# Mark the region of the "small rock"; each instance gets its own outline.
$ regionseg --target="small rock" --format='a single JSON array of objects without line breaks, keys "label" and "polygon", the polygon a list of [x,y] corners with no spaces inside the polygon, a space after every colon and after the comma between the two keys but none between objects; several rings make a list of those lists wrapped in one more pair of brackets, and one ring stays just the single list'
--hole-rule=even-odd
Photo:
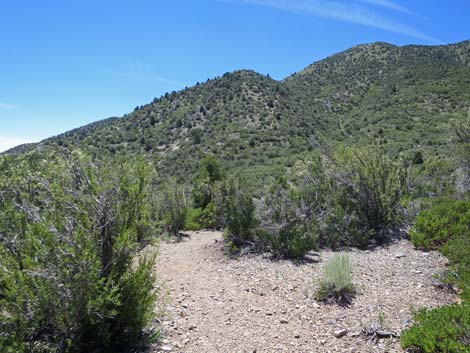
[{"label": "small rock", "polygon": [[400,258],[406,257],[406,254],[402,253],[398,253],[394,256],[399,259]]},{"label": "small rock", "polygon": [[284,319],[281,319],[280,322],[282,324],[288,324],[288,320]]},{"label": "small rock", "polygon": [[405,327],[411,326],[412,322],[410,319],[403,319],[402,321],[402,325],[407,326]]},{"label": "small rock", "polygon": [[174,349],[171,346],[167,345],[163,346],[161,346],[160,349],[161,351],[166,352],[170,352]]},{"label": "small rock", "polygon": [[346,335],[348,331],[346,329],[342,329],[334,332],[334,336],[337,338],[341,338]]}]

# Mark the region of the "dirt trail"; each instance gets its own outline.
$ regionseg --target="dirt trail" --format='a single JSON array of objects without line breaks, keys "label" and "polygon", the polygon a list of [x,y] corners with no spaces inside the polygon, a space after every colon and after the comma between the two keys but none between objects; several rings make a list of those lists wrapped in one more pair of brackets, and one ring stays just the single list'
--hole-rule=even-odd
[{"label": "dirt trail", "polygon": [[[157,271],[164,295],[161,301],[165,316],[162,323],[165,339],[160,347],[156,347],[154,351],[191,352],[200,353],[219,352],[223,353],[243,352],[402,352],[398,340],[380,340],[377,344],[355,336],[362,326],[378,320],[380,316],[389,330],[399,332],[410,323],[410,311],[422,307],[433,307],[455,301],[455,296],[435,289],[432,285],[433,275],[445,266],[447,260],[436,252],[425,253],[414,250],[409,241],[403,240],[387,247],[371,251],[350,250],[349,254],[354,265],[354,282],[360,290],[351,307],[345,308],[329,305],[320,305],[311,298],[315,287],[314,281],[321,277],[323,266],[333,253],[325,250],[312,257],[313,261],[298,265],[288,261],[273,261],[265,256],[242,257],[236,260],[228,259],[223,251],[222,235],[219,231],[189,232],[189,237],[178,243],[162,243],[157,266]],[[348,335],[337,339],[333,334],[341,329],[348,329]]]}]

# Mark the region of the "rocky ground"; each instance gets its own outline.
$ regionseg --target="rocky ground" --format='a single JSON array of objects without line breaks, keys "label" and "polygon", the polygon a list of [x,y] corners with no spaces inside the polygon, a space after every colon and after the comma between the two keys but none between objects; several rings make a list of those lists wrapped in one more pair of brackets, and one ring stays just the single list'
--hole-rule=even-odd
[{"label": "rocky ground", "polygon": [[222,233],[211,231],[191,232],[180,242],[162,242],[157,268],[162,296],[159,305],[164,317],[162,321],[163,341],[153,351],[190,352],[308,352],[402,352],[398,339],[371,340],[358,335],[363,327],[370,327],[374,322],[379,323],[387,330],[398,333],[409,325],[412,311],[422,307],[434,307],[456,301],[455,295],[435,289],[432,284],[433,275],[445,267],[447,260],[436,252],[425,253],[415,250],[407,240],[401,240],[384,248],[366,251],[352,250],[348,252],[354,265],[354,281],[359,291],[350,308],[317,303],[312,297],[324,266],[334,252],[324,251],[309,256],[309,260],[299,265],[289,261],[273,261],[267,255],[247,256],[231,260],[223,252]]}]

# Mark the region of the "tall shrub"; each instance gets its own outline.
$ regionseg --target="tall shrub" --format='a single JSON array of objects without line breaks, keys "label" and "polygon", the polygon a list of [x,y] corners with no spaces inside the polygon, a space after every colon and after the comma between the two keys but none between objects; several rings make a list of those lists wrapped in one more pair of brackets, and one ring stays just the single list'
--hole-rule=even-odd
[{"label": "tall shrub", "polygon": [[152,316],[155,297],[153,268],[155,255],[144,253],[136,263],[133,257],[140,246],[138,239],[149,239],[152,226],[148,201],[150,172],[144,163],[105,162],[99,167],[91,162],[83,153],[77,151],[69,155],[35,153],[21,157],[6,157],[0,160],[0,275],[0,350],[4,352],[53,352],[60,353],[117,351],[131,346],[144,339],[144,330]]}]

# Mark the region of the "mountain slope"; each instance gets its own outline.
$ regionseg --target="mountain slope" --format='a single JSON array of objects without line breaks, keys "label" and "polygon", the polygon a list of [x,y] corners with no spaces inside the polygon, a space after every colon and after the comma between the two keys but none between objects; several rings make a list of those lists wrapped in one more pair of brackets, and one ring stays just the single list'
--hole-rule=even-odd
[{"label": "mountain slope", "polygon": [[159,160],[162,174],[186,177],[194,172],[201,157],[209,153],[220,157],[230,171],[239,172],[261,183],[268,177],[276,176],[317,145],[319,138],[334,142],[367,144],[376,143],[384,144],[392,153],[401,150],[413,152],[419,150],[428,155],[448,152],[447,122],[453,115],[468,111],[470,104],[470,40],[458,44],[439,46],[411,46],[399,47],[384,43],[377,43],[358,46],[315,63],[286,79],[279,82],[251,71],[237,71],[181,91],[167,94],[121,118],[109,119],[44,141],[37,145],[18,149],[19,151],[43,146],[85,147],[99,155],[104,153],[134,155],[143,154]]}]

